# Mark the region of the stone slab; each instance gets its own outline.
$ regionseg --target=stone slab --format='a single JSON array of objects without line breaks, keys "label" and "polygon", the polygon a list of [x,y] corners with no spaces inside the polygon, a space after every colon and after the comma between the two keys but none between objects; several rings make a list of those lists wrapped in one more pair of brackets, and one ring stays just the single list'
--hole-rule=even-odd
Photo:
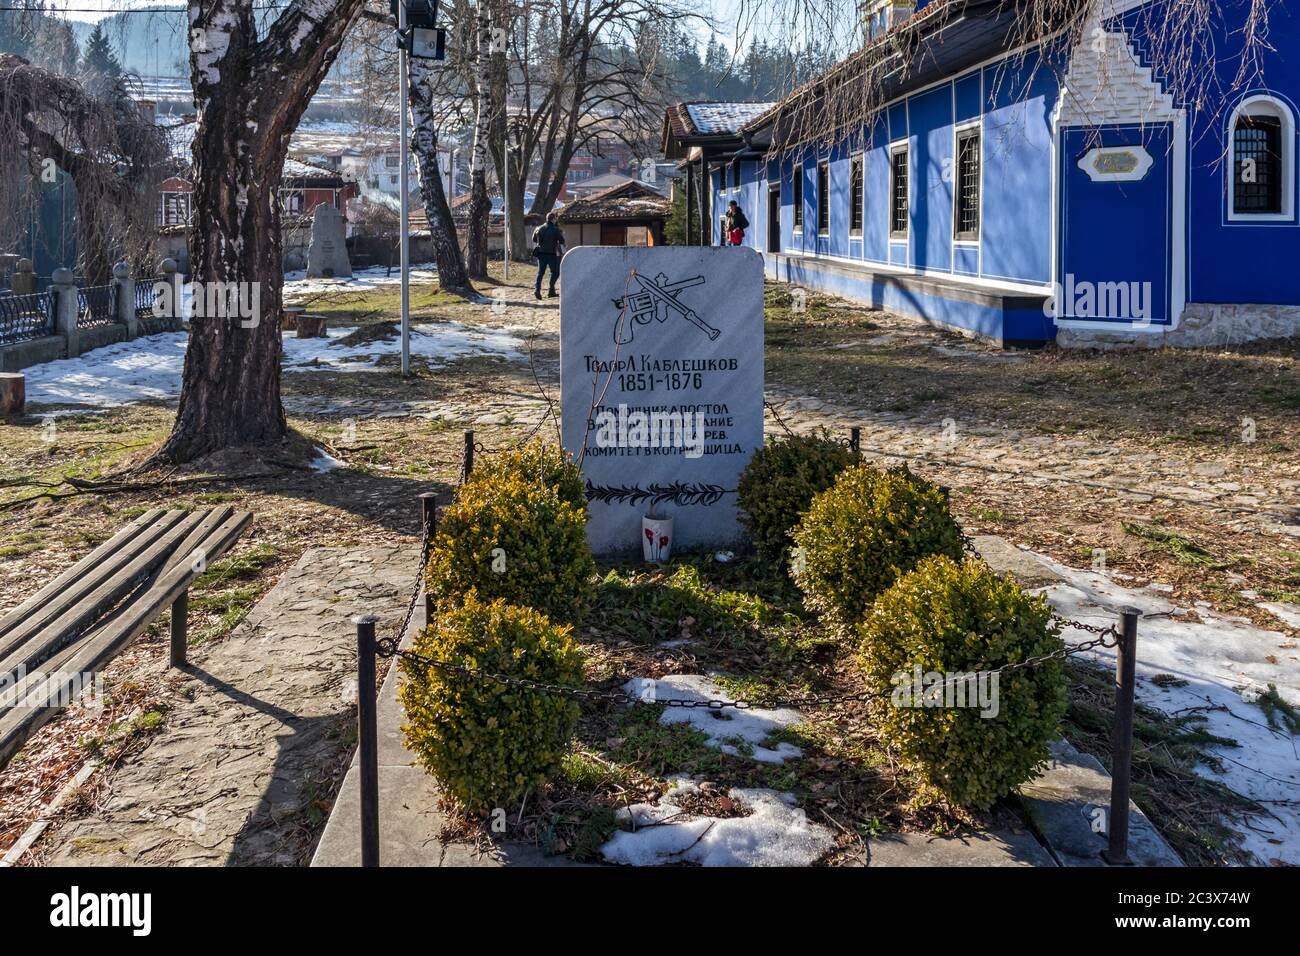
[{"label": "stone slab", "polygon": [[991,535],[977,535],[971,539],[976,551],[995,572],[1012,578],[1024,588],[1030,589],[1050,586],[1064,579],[1036,556],[1017,547],[1002,537]]},{"label": "stone slab", "polygon": [[[1020,788],[1020,799],[1033,827],[1061,866],[1072,867],[1107,866],[1100,853],[1107,848],[1107,836],[1095,831],[1093,822],[1099,809],[1109,815],[1111,778],[1099,761],[1062,740],[1052,745],[1052,758],[1043,774]],[[1182,867],[1183,862],[1164,840],[1144,813],[1130,800],[1129,855],[1135,865],[1151,867]]]},{"label": "stone slab", "polygon": [[[562,265],[561,322],[561,385],[564,446],[581,464],[590,489],[588,537],[594,551],[605,556],[639,552],[644,515],[672,516],[674,548],[688,550],[719,547],[741,541],[735,494],[739,474],[763,441],[763,261],[753,249],[710,247],[580,247],[567,252]],[[659,426],[641,430],[638,419],[655,413]],[[685,414],[685,428],[672,416]]]},{"label": "stone slab", "polygon": [[346,233],[345,222],[340,211],[328,203],[322,203],[313,210],[310,246],[308,252],[307,274],[309,278],[349,278],[353,275],[346,247]]},{"label": "stone slab", "polygon": [[859,865],[877,867],[1057,867],[1057,863],[1030,832],[978,831],[952,836],[938,836],[921,833],[904,833],[870,838],[864,858],[859,861]]}]

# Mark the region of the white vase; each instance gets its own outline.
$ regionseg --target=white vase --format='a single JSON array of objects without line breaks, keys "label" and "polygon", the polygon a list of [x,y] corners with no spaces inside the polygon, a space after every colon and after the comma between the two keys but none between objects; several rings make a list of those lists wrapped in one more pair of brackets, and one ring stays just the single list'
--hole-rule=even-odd
[{"label": "white vase", "polygon": [[642,541],[643,557],[646,562],[664,563],[668,561],[671,555],[673,539],[673,520],[671,516],[659,518],[645,516],[642,520]]}]

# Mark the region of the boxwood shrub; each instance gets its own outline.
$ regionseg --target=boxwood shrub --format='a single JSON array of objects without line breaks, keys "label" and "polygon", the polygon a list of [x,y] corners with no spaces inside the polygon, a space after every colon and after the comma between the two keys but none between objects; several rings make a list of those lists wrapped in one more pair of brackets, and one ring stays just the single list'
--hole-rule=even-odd
[{"label": "boxwood shrub", "polygon": [[[966,706],[956,708],[958,682],[941,683],[936,676],[987,671],[1061,649],[1062,642],[1044,597],[1027,595],[1015,582],[1000,577],[978,559],[955,561],[945,555],[927,558],[881,595],[859,627],[862,662],[871,691],[890,692],[892,700],[872,705],[883,739],[898,750],[905,765],[918,772],[927,784],[953,803],[983,809],[1027,780],[1048,756],[1048,744],[1059,734],[1059,723],[1067,709],[1062,665],[1056,661],[998,675],[996,686],[986,677],[964,688]],[[932,698],[926,706],[917,706],[925,699],[915,680],[917,673],[929,674],[936,698],[951,687],[954,693],[945,703]]]},{"label": "boxwood shrub", "polygon": [[576,463],[560,446],[534,440],[493,455],[480,464],[470,480],[481,480],[505,474],[512,474],[550,486],[555,489],[561,500],[581,509],[586,507],[585,482]]},{"label": "boxwood shrub", "polygon": [[595,564],[585,538],[586,509],[560,497],[555,487],[539,482],[508,466],[478,472],[459,488],[453,502],[441,512],[438,530],[432,542],[426,574],[427,589],[439,607],[454,607],[473,589],[484,602],[500,598],[514,604],[531,607],[557,621],[575,621],[589,602],[594,589]]},{"label": "boxwood shrub", "polygon": [[937,486],[912,474],[906,467],[885,472],[865,464],[843,471],[831,488],[817,495],[792,535],[797,551],[791,563],[791,572],[803,592],[806,606],[824,615],[828,623],[843,635],[860,620],[875,599],[923,558],[940,553],[960,560],[963,548],[961,531],[951,514],[944,494]]},{"label": "boxwood shrub", "polygon": [[[510,687],[401,658],[405,679],[399,692],[408,719],[403,728],[408,745],[445,791],[469,811],[479,813],[517,803],[528,789],[543,784],[558,767],[572,737],[579,714],[578,704],[568,698]],[[580,686],[583,676],[583,659],[566,626],[555,625],[533,609],[509,605],[500,599],[484,604],[471,592],[460,606],[440,616],[437,622],[415,636],[412,651],[433,661],[456,663],[483,671],[555,684]]]},{"label": "boxwood shrub", "polygon": [[824,433],[820,435],[793,435],[768,443],[753,456],[741,475],[738,486],[738,502],[742,519],[758,552],[767,559],[785,561],[791,544],[790,535],[816,494],[829,488],[840,473],[854,464],[858,457],[848,448]]}]

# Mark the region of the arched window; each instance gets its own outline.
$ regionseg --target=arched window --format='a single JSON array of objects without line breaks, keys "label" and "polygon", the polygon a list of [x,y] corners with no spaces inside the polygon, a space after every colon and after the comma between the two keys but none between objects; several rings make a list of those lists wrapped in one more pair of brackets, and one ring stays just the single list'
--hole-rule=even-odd
[{"label": "arched window", "polygon": [[1290,108],[1283,102],[1267,95],[1257,95],[1245,99],[1234,112],[1230,126],[1232,167],[1230,179],[1229,202],[1230,219],[1238,221],[1263,220],[1289,220],[1293,218],[1295,198],[1295,120]]}]

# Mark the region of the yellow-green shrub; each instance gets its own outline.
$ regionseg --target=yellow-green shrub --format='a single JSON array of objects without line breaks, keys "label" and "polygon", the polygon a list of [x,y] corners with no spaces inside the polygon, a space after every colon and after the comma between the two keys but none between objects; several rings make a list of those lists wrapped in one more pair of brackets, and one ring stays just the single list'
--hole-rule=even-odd
[{"label": "yellow-green shrub", "polygon": [[560,446],[534,440],[491,456],[481,463],[472,474],[471,480],[490,480],[505,474],[515,474],[554,488],[562,501],[568,502],[578,508],[584,508],[587,502],[584,480],[575,462]]},{"label": "yellow-green shrub", "polygon": [[[955,561],[945,556],[935,556],[921,562],[880,597],[859,626],[861,657],[870,691],[891,693],[892,700],[873,704],[873,714],[886,742],[896,748],[906,765],[920,773],[926,782],[953,803],[984,809],[1028,779],[1048,755],[1048,743],[1056,737],[1067,705],[1062,667],[1058,660],[998,675],[996,687],[986,676],[977,684],[987,692],[981,703],[973,685],[963,688],[968,707],[915,706],[924,696],[915,685],[915,673],[962,674],[987,671],[1059,650],[1063,646],[1045,598],[1027,595],[1015,582],[1001,578],[980,560]],[[939,695],[960,685],[938,683]]]},{"label": "yellow-green shrub", "polygon": [[594,588],[595,565],[585,538],[586,510],[560,498],[555,489],[505,468],[479,474],[459,488],[452,504],[441,513],[438,531],[432,542],[426,577],[427,589],[439,607],[455,606],[473,589],[484,602],[501,598],[510,603],[531,607],[558,621],[574,621],[589,602]]},{"label": "yellow-green shrub", "polygon": [[848,448],[827,435],[793,435],[768,443],[753,456],[743,472],[738,485],[738,502],[742,519],[760,555],[775,560],[785,560],[790,544],[790,534],[808,508],[814,496],[830,487],[840,473],[854,464],[858,457]]},{"label": "yellow-green shrub", "polygon": [[[406,679],[399,693],[409,722],[403,727],[409,747],[446,792],[472,813],[517,803],[528,789],[542,784],[557,769],[575,729],[580,710],[574,701],[561,696],[516,688],[404,659],[400,662]],[[471,593],[460,607],[442,614],[436,623],[415,636],[412,651],[434,661],[458,664],[486,672],[554,684],[580,686],[583,675],[582,655],[566,626],[555,625],[532,609],[509,605],[500,600],[483,604]]]},{"label": "yellow-green shrub", "polygon": [[879,594],[924,558],[937,553],[960,559],[963,547],[961,532],[949,509],[946,498],[937,486],[910,473],[905,467],[887,472],[862,464],[843,472],[832,487],[816,496],[792,536],[798,550],[790,569],[804,596],[806,606],[821,613],[841,633],[858,622]]}]

